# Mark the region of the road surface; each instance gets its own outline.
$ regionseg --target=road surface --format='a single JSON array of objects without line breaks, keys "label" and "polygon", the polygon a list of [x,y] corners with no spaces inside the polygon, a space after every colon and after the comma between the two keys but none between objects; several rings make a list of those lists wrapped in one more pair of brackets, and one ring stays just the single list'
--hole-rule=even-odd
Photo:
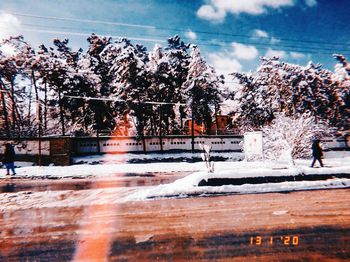
[{"label": "road surface", "polygon": [[[288,261],[346,261],[350,259],[350,189],[324,190],[293,192],[285,194],[278,193],[218,196],[175,199],[165,199],[97,205],[56,206],[53,202],[51,207],[26,208],[25,201],[22,207],[4,209],[0,214],[0,261],[134,261],[220,261]],[[86,180],[76,181],[60,180],[58,181],[39,181],[39,187],[46,183],[51,184],[51,190],[89,191],[87,189],[108,187],[108,181],[97,181],[93,184]],[[27,201],[31,201],[31,192],[35,192],[35,185],[28,181],[12,181],[19,188],[19,184],[32,185],[31,191],[20,192],[28,195]],[[154,177],[139,177],[134,179],[145,181],[140,186],[147,185],[150,178],[156,181]],[[110,187],[126,187],[125,183],[110,182]],[[6,193],[6,198],[13,196],[18,192]],[[65,185],[59,188],[58,184]]]}]

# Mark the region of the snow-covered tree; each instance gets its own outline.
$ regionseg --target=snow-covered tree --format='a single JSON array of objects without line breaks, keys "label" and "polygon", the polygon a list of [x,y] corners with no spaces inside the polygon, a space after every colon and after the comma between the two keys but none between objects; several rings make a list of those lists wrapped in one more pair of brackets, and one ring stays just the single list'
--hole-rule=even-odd
[{"label": "snow-covered tree", "polygon": [[[46,53],[42,52],[42,46],[40,47],[38,53],[26,42],[21,53],[17,60],[17,64],[23,76],[28,80],[30,80],[29,91],[28,117],[26,118],[27,132],[27,136],[31,133],[37,135],[43,135],[43,127],[46,131],[47,127],[47,87],[44,80],[47,73],[46,71],[48,66],[49,57]],[[32,105],[32,101],[36,102],[35,103],[35,113],[31,118]],[[44,114],[44,126],[43,123],[43,112]],[[44,95],[40,94],[44,90]],[[34,97],[31,96],[34,91]],[[43,105],[44,107],[44,113],[43,110]]]},{"label": "snow-covered tree", "polygon": [[[15,118],[15,113],[12,106],[14,98],[13,94],[14,88],[8,88],[9,85],[14,85],[14,81],[18,73],[15,63],[11,58],[0,49],[0,87],[1,109],[0,113],[1,121],[1,129],[5,132],[3,133],[10,137],[10,130],[14,131],[14,125],[16,117]],[[1,48],[5,43],[1,41],[0,46]]]},{"label": "snow-covered tree", "polygon": [[313,139],[321,137],[329,132],[329,127],[323,123],[316,123],[315,118],[309,114],[304,114],[294,117],[289,117],[282,114],[278,114],[271,124],[267,125],[262,129],[263,133],[264,157],[271,160],[282,160],[287,161],[292,164],[294,164],[293,159],[309,157],[311,154],[311,144]]},{"label": "snow-covered tree", "polygon": [[148,68],[151,86],[149,88],[148,94],[150,100],[168,103],[169,104],[160,104],[154,107],[153,106],[154,117],[156,118],[152,126],[158,126],[154,123],[159,122],[159,127],[156,133],[162,132],[168,134],[179,133],[182,128],[182,117],[184,117],[184,107],[180,106],[178,109],[174,104],[183,102],[185,95],[182,91],[183,84],[186,79],[188,71],[189,57],[187,53],[187,47],[183,43],[179,45],[180,38],[177,36],[169,39],[169,45],[164,51],[160,46],[156,45],[154,49],[149,56]]},{"label": "snow-covered tree", "polygon": [[337,83],[337,87],[334,93],[335,101],[336,105],[337,105],[336,109],[336,113],[334,114],[335,124],[337,126],[342,130],[349,130],[350,126],[350,64],[343,55],[333,55],[339,62],[335,67],[335,71],[333,75],[333,80]]},{"label": "snow-covered tree", "polygon": [[[169,38],[167,46],[165,48],[165,55],[168,62],[169,71],[170,75],[170,79],[169,83],[173,85],[172,89],[175,90],[174,97],[175,100],[185,104],[188,100],[188,95],[186,92],[186,87],[185,83],[187,79],[191,57],[189,47],[190,49],[190,44],[185,44],[178,35],[174,36]],[[186,116],[186,109],[184,105],[180,105],[175,112],[176,119],[174,121],[173,128],[176,128],[176,126],[180,126],[180,130],[183,129],[183,120]]]},{"label": "snow-covered tree", "polygon": [[268,96],[264,90],[268,88],[267,86],[263,86],[263,89],[255,77],[251,74],[237,73],[232,74],[236,80],[237,79],[242,87],[239,91],[235,93],[234,98],[238,103],[238,112],[237,112],[240,125],[244,129],[248,129],[253,128],[260,127],[267,123],[271,122],[273,118],[273,112],[271,107],[269,103],[264,103]]},{"label": "snow-covered tree", "polygon": [[125,101],[126,108],[130,110],[130,114],[134,117],[136,129],[139,136],[143,139],[146,124],[148,120],[147,110],[145,110],[145,103],[147,100],[147,90],[150,85],[146,65],[148,61],[148,56],[146,52],[146,48],[141,45],[133,45],[128,39],[122,39],[115,42],[113,46],[115,55],[115,58],[112,63],[109,73],[113,75],[112,92],[113,96]]},{"label": "snow-covered tree", "polygon": [[[49,55],[50,55],[48,64],[48,73],[46,77],[47,82],[50,87],[49,97],[50,97],[49,105],[52,109],[50,112],[52,119],[58,119],[58,123],[60,126],[60,131],[62,135],[66,135],[67,125],[67,107],[69,102],[64,96],[69,89],[68,82],[70,70],[71,70],[67,62],[69,54],[67,53],[71,50],[68,46],[68,38],[62,41],[58,39],[54,39],[55,49],[50,47]],[[55,132],[58,132],[57,127],[54,127]]]},{"label": "snow-covered tree", "polygon": [[[164,134],[180,134],[183,129],[183,118],[190,116],[198,123],[204,123],[206,130],[210,130],[214,115],[218,114],[223,97],[223,79],[202,57],[197,47],[186,44],[177,35],[168,39],[168,44],[163,48],[157,45],[149,55],[145,47],[123,39],[113,42],[111,38],[92,34],[88,39],[88,48],[86,52],[80,49],[75,51],[70,48],[68,39],[63,40],[55,39],[51,48],[42,45],[35,49],[25,42],[23,37],[12,37],[0,42],[0,127],[2,135],[21,135],[54,134],[66,134],[81,130],[87,133],[103,129],[113,130],[116,125],[131,126],[126,119],[132,119],[139,135],[149,134],[162,136]],[[234,99],[242,129],[258,129],[269,124],[282,113],[287,117],[293,118],[306,113],[314,117],[316,122],[328,122],[330,126],[345,130],[349,129],[350,101],[350,67],[345,57],[341,55],[334,55],[338,62],[334,73],[310,62],[307,66],[285,63],[276,58],[262,58],[261,63],[256,72],[232,74],[242,87],[239,91],[225,96]],[[81,97],[95,97],[99,99],[85,99]],[[164,103],[150,104],[151,100]],[[115,98],[112,102],[106,98]],[[175,104],[179,102],[188,106]],[[68,98],[74,96],[81,98]]]},{"label": "snow-covered tree", "polygon": [[322,69],[322,66],[318,64],[314,64],[310,62],[302,71],[302,76],[303,80],[294,87],[298,90],[293,89],[293,101],[297,101],[295,111],[296,113],[300,113],[309,112],[315,117],[316,121],[325,120],[330,120],[334,112],[334,106],[332,96],[334,85],[332,81],[332,73],[328,70]]},{"label": "snow-covered tree", "polygon": [[21,77],[21,73],[18,63],[19,59],[21,56],[23,49],[26,44],[24,41],[22,36],[11,37],[0,42],[0,47],[5,46],[10,52],[6,53],[0,49],[0,81],[1,99],[2,117],[7,136],[19,136],[23,125],[23,102],[26,98],[25,96],[24,87],[18,84],[17,80]]},{"label": "snow-covered tree", "polygon": [[278,58],[262,58],[262,63],[257,71],[249,74],[239,73],[233,73],[234,78],[238,80],[242,87],[240,91],[236,93],[235,97],[239,103],[239,114],[242,124],[247,127],[258,128],[269,123],[274,119],[276,115],[282,112],[288,116],[294,116],[305,113],[310,113],[315,117],[316,121],[326,120],[332,123],[336,109],[335,92],[337,85],[332,79],[332,72],[321,68],[321,66],[310,63],[305,67],[288,63],[280,62]]},{"label": "snow-covered tree", "polygon": [[[150,81],[150,85],[148,89],[148,99],[151,101],[174,103],[176,102],[176,88],[173,84],[170,67],[170,65],[165,52],[160,46],[156,45],[154,49],[149,56],[150,61],[149,61],[147,69],[149,73]],[[157,104],[152,107],[152,120],[150,123],[150,127],[149,132],[154,134],[163,135],[163,133],[169,133],[170,129],[170,122],[175,118],[174,109],[173,111],[174,106],[171,104]]]},{"label": "snow-covered tree", "polygon": [[[109,73],[112,66],[112,61],[116,59],[115,54],[111,48],[112,45],[110,37],[104,37],[93,34],[87,39],[89,45],[88,50],[83,56],[79,63],[79,67],[87,78],[90,86],[87,86],[83,92],[84,96],[97,97],[110,97],[112,93],[112,89],[113,75]],[[85,114],[84,121],[85,129],[90,130],[95,129],[99,130],[106,129],[113,130],[116,124],[115,115],[115,105],[113,101],[89,100],[84,102],[84,108]]]},{"label": "snow-covered tree", "polygon": [[219,111],[221,99],[220,87],[223,83],[223,79],[217,75],[213,67],[212,67],[204,60],[197,46],[192,46],[191,61],[189,65],[189,70],[186,82],[184,84],[186,88],[186,93],[189,98],[187,102],[191,111],[192,119],[200,124],[203,121],[207,131],[209,132],[212,124],[212,115],[217,113]]}]

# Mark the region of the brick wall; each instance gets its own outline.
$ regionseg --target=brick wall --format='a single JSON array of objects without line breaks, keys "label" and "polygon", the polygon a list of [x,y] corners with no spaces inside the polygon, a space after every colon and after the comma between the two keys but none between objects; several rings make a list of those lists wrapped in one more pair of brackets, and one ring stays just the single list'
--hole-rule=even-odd
[{"label": "brick wall", "polygon": [[63,166],[70,165],[71,161],[70,160],[72,152],[73,147],[72,144],[72,139],[67,137],[68,138],[55,138],[50,140],[50,159],[53,164]]}]

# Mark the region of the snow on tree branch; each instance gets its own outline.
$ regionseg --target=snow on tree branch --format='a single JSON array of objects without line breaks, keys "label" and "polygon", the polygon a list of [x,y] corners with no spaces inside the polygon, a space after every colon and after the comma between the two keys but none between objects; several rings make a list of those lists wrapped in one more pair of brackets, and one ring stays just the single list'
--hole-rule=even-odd
[{"label": "snow on tree branch", "polygon": [[315,119],[309,112],[309,114],[305,113],[297,117],[289,117],[282,114],[278,114],[271,124],[266,126],[263,129],[264,153],[265,159],[276,160],[282,160],[290,162],[288,163],[293,163],[293,159],[299,158],[303,158],[311,156],[311,144],[313,139],[320,138],[330,132],[328,126],[325,124],[320,122],[316,124]]}]

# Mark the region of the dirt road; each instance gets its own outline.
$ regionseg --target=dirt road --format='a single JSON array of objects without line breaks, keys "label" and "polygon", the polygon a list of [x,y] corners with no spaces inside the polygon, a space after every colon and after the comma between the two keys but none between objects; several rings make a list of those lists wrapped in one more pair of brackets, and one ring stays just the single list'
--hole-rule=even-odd
[{"label": "dirt road", "polygon": [[28,209],[11,211],[0,214],[0,260],[16,260],[63,261],[77,260],[98,261],[186,261],[191,260],[250,261],[254,258],[263,261],[345,261],[350,259],[350,189],[294,192],[287,194],[259,194],[177,199],[166,199],[124,203],[115,205],[107,205],[76,207]]}]

